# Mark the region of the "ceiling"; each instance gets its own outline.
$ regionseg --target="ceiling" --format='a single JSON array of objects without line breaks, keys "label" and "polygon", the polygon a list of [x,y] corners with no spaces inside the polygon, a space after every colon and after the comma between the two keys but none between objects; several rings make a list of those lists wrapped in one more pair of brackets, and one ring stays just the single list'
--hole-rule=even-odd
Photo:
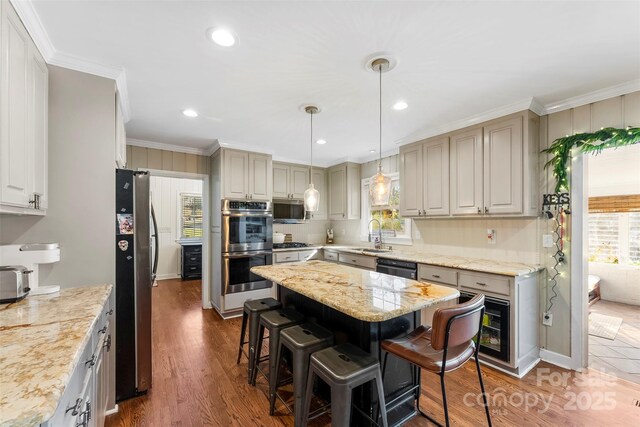
[{"label": "ceiling", "polygon": [[[215,140],[232,147],[256,149],[274,154],[275,158],[306,162],[309,157],[309,117],[299,109],[304,104],[317,103],[323,110],[314,120],[314,135],[329,142],[322,146],[314,144],[314,158],[322,165],[345,159],[365,159],[378,145],[378,76],[365,68],[365,63],[374,53],[385,52],[398,62],[395,68],[383,76],[383,153],[394,149],[400,144],[414,141],[450,123],[534,97],[543,105],[640,78],[640,3],[605,1],[530,2],[374,1],[367,2],[301,1],[78,1],[32,0],[34,8],[55,50],[93,62],[125,68],[131,114],[127,127],[127,137],[206,150]],[[206,39],[205,31],[214,26],[228,26],[237,34],[239,42],[234,48],[221,48]],[[405,100],[410,107],[402,112],[390,109],[397,100]],[[180,112],[189,107],[201,113],[199,118],[186,118]]]}]

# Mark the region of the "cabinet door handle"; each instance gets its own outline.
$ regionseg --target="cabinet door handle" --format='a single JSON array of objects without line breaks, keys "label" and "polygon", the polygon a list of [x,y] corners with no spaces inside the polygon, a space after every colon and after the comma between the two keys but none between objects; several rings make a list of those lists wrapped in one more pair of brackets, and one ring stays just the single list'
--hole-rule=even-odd
[{"label": "cabinet door handle", "polygon": [[432,275],[432,277],[436,278],[440,278],[442,276],[438,275],[434,275],[436,274]]},{"label": "cabinet door handle", "polygon": [[480,214],[482,213],[481,209],[479,206],[477,209],[477,213]]},{"label": "cabinet door handle", "polygon": [[106,347],[108,353],[110,351],[112,338],[110,333],[107,337],[107,338],[103,344],[103,348]]},{"label": "cabinet door handle", "polygon": [[111,309],[105,313],[107,316],[112,315],[113,313],[113,309]]},{"label": "cabinet door handle", "polygon": [[484,283],[480,282],[476,282],[477,285],[482,286],[488,286]]},{"label": "cabinet door handle", "polygon": [[489,211],[487,207],[484,207],[484,213],[487,214],[489,213]]},{"label": "cabinet door handle", "polygon": [[107,326],[105,324],[105,326],[97,331],[99,335],[101,333],[104,334],[105,334],[107,330]]},{"label": "cabinet door handle", "polygon": [[71,414],[74,416],[78,415],[78,408],[81,404],[83,400],[82,398],[77,398],[74,405],[66,408],[65,413],[67,413],[72,410]]},{"label": "cabinet door handle", "polygon": [[91,367],[93,367],[95,365],[95,361],[96,357],[95,355],[96,354],[92,355],[91,359],[90,359],[85,362],[85,366],[88,365]]}]

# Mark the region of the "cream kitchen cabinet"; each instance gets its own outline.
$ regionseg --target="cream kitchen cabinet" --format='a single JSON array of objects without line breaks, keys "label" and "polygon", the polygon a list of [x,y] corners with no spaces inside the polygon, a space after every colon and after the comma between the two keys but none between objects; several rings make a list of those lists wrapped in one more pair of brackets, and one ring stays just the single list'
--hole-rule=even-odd
[{"label": "cream kitchen cabinet", "polygon": [[115,138],[116,156],[116,166],[119,168],[125,168],[127,164],[126,147],[126,133],[124,119],[121,108],[119,96],[116,92],[115,102],[116,120]]},{"label": "cream kitchen cabinet", "polygon": [[312,177],[313,175],[313,182],[314,186],[319,193],[319,207],[317,212],[311,213],[311,219],[322,220],[326,220],[327,216],[329,200],[329,196],[327,190],[327,186],[326,179],[327,181],[326,172],[324,169],[313,168]]},{"label": "cream kitchen cabinet", "polygon": [[440,216],[449,214],[449,137],[436,137],[423,142],[404,147],[400,151],[400,158],[401,166],[400,170],[402,194],[400,205],[400,211],[402,216]]},{"label": "cream kitchen cabinet", "polygon": [[295,199],[302,200],[304,197],[304,191],[308,188],[309,180],[309,167],[296,165],[290,165],[282,163],[273,163],[273,198],[286,199]]},{"label": "cream kitchen cabinet", "polygon": [[536,216],[538,212],[538,189],[539,117],[531,111],[525,111],[487,122],[480,126],[457,132],[451,135],[450,159],[450,188],[451,214],[456,215]]},{"label": "cream kitchen cabinet", "polygon": [[350,219],[360,219],[360,190],[361,186],[360,177],[360,165],[353,163],[344,163],[328,169],[329,191],[329,219],[335,220]]},{"label": "cream kitchen cabinet", "polygon": [[245,199],[267,201],[272,200],[272,163],[270,155],[246,152],[237,150],[223,149],[222,153],[223,159],[222,181],[223,197],[229,199]]},{"label": "cream kitchen cabinet", "polygon": [[0,5],[0,66],[2,78],[0,84],[0,164],[0,213],[10,213],[43,215],[48,205],[48,178],[47,173],[48,153],[48,68],[42,56],[31,39],[20,19],[8,0],[1,0]]}]

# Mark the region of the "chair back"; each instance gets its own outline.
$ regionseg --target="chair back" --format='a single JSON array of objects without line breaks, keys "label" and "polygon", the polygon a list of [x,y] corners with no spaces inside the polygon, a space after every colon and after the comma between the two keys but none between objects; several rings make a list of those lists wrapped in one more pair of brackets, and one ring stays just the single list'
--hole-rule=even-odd
[{"label": "chair back", "polygon": [[455,346],[469,342],[480,332],[481,318],[484,311],[484,302],[485,298],[483,294],[478,294],[469,301],[450,307],[437,309],[433,316],[431,345],[436,350],[441,350],[449,346]]}]

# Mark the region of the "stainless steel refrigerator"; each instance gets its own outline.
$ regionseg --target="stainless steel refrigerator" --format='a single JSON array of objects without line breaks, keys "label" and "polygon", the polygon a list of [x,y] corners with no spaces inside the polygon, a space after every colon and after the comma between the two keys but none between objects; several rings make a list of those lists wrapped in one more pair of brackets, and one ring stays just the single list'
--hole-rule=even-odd
[{"label": "stainless steel refrigerator", "polygon": [[152,301],[151,294],[157,266],[158,251],[156,247],[153,261],[151,247],[152,237],[157,246],[157,235],[153,236],[157,229],[153,208],[150,202],[150,178],[148,172],[116,169],[116,234],[115,239],[116,265],[116,401],[120,401],[143,394],[152,386]]}]

